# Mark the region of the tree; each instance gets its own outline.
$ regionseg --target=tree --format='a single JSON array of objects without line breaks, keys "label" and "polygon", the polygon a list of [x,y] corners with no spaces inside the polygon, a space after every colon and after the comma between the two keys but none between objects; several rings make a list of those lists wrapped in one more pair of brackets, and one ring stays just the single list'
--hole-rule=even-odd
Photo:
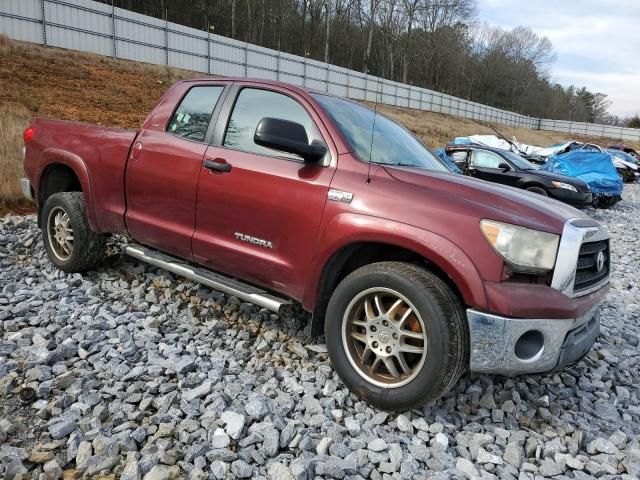
[{"label": "tree", "polygon": [[605,94],[591,91],[584,87],[562,86],[551,82],[549,68],[556,58],[550,40],[526,27],[504,29],[476,22],[476,0],[179,0],[99,0],[105,3],[169,21],[298,55],[461,97],[481,103],[537,117],[588,122],[625,123],[608,115],[610,103]]},{"label": "tree", "polygon": [[627,127],[632,128],[636,128],[636,129],[640,128],[640,118],[637,114],[627,123]]}]

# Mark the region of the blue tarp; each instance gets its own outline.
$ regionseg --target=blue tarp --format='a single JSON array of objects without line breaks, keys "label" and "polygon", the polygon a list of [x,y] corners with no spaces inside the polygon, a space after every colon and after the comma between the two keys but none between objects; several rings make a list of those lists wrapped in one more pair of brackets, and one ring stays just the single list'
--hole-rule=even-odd
[{"label": "blue tarp", "polygon": [[435,150],[435,152],[441,160],[442,159],[446,166],[454,173],[456,173],[461,174],[462,172],[454,162],[448,156],[443,148],[439,148]]},{"label": "blue tarp", "polygon": [[473,144],[473,142],[467,137],[457,137],[449,144],[458,145],[466,145]]},{"label": "blue tarp", "polygon": [[619,196],[622,194],[623,184],[612,162],[611,155],[595,151],[575,150],[566,153],[552,156],[549,159],[540,169],[581,179],[587,183],[594,194],[601,194],[613,196]]}]

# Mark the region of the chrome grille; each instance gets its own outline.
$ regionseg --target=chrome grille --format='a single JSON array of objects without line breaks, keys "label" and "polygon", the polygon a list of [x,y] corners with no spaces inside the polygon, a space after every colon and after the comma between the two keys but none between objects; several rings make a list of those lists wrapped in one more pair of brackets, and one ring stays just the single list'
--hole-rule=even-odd
[{"label": "chrome grille", "polygon": [[610,268],[609,240],[602,240],[594,242],[583,243],[580,248],[576,269],[574,286],[573,291],[577,294],[589,288],[602,282],[609,276]]}]

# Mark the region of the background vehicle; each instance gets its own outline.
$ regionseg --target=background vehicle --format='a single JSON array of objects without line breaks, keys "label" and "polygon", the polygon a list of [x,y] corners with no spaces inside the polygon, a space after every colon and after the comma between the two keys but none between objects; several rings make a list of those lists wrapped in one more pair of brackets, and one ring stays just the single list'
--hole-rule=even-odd
[{"label": "background vehicle", "polygon": [[84,124],[38,119],[24,132],[26,151],[23,191],[37,203],[44,244],[51,261],[65,272],[79,272],[95,267],[102,259],[105,233],[126,233],[133,241],[125,250],[129,255],[277,312],[294,300],[313,313],[313,334],[324,333],[332,363],[345,384],[360,397],[382,408],[405,409],[434,399],[451,389],[465,370],[508,375],[554,371],[579,360],[589,350],[599,332],[598,304],[609,289],[609,235],[598,223],[568,206],[502,186],[451,173],[435,155],[403,127],[357,103],[276,82],[212,78],[179,82],[167,91],[137,133]]},{"label": "background vehicle", "polygon": [[640,177],[639,168],[640,170],[640,161],[633,155],[617,149],[607,149],[605,152],[611,155],[616,169],[625,183],[630,183],[638,180]]},{"label": "background vehicle", "polygon": [[[638,165],[628,158],[622,158],[619,154],[615,154],[620,152],[606,150],[599,145],[574,141],[571,141],[566,143],[553,146],[538,150],[537,153],[548,158],[554,155],[563,155],[571,152],[590,153],[598,153],[602,155],[608,155],[610,160],[613,164],[623,182],[631,182],[635,180],[638,175],[639,169]],[[582,158],[589,158],[589,155],[586,155]]]},{"label": "background vehicle", "polygon": [[618,202],[621,198],[623,187],[622,179],[615,167],[610,155],[595,149],[575,149],[562,153],[551,155],[546,163],[539,169],[584,180],[590,187],[593,197],[593,206],[597,208],[607,208]]},{"label": "background vehicle", "polygon": [[640,162],[640,153],[638,152],[634,149],[633,148],[623,144],[614,144],[608,146],[607,149],[612,150],[617,150],[622,151],[634,157],[639,164]]},{"label": "background vehicle", "polygon": [[448,145],[445,149],[446,154],[457,164],[464,174],[485,180],[527,190],[531,192],[550,197],[580,208],[592,205],[592,195],[589,187],[583,180],[540,170],[534,165],[515,153],[501,149],[472,144],[467,145]]}]

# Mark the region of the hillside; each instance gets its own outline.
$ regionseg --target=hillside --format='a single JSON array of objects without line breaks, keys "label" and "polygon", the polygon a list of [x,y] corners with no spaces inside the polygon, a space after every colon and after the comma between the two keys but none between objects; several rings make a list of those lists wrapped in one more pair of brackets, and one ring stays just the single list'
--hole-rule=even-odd
[{"label": "hillside", "polygon": [[[0,173],[0,209],[24,209],[17,181],[22,175],[21,152],[21,133],[31,118],[39,116],[96,123],[108,126],[136,129],[166,88],[179,79],[203,75],[198,73],[152,65],[113,59],[106,57],[16,42],[0,35]],[[439,147],[456,136],[487,133],[493,133],[489,128],[477,122],[441,114],[379,105],[379,110],[402,123],[431,147]],[[557,133],[497,126],[507,137],[515,135],[520,141],[531,144],[548,145],[565,140],[567,136]],[[595,138],[591,141],[606,143],[607,139]]]}]

